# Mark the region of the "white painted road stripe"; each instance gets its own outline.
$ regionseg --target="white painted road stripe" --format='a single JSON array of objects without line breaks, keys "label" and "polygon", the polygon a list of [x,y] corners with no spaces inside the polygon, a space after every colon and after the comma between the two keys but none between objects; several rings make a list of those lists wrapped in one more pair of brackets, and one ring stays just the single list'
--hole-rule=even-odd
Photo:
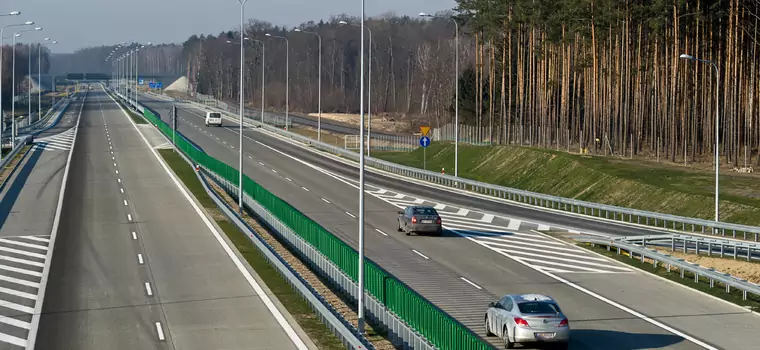
[{"label": "white painted road stripe", "polygon": [[348,212],[345,212],[347,215],[353,218],[355,218],[357,217],[352,214]]},{"label": "white painted road stripe", "polygon": [[494,215],[490,214],[484,214],[482,218],[479,220],[485,223],[492,223],[493,219],[494,219]]},{"label": "white painted road stripe", "polygon": [[446,207],[446,205],[442,204],[436,204],[434,207],[434,209],[439,210],[445,209]]},{"label": "white painted road stripe", "polygon": [[126,207],[128,204],[127,200],[124,200],[123,202]]},{"label": "white painted road stripe", "polygon": [[42,242],[49,243],[49,239],[41,237],[31,236],[22,236],[18,237],[21,238],[38,241]]},{"label": "white painted road stripe", "polygon": [[27,299],[33,300],[37,300],[37,296],[33,294],[19,291],[12,289],[1,287],[0,288],[0,293],[2,293],[16,296]]},{"label": "white painted road stripe", "polygon": [[123,194],[124,193],[124,189],[122,188],[120,188],[120,192]]},{"label": "white painted road stripe", "polygon": [[22,305],[6,301],[0,301],[0,307],[6,308],[26,313],[31,314],[35,313],[34,312],[34,308],[29,307]]},{"label": "white painted road stripe", "polygon": [[131,214],[127,214],[128,221],[132,221],[132,218]]},{"label": "white painted road stripe", "polygon": [[148,296],[152,296],[153,294],[151,287],[149,282],[145,282],[145,286],[146,292]]},{"label": "white painted road stripe", "polygon": [[517,230],[520,228],[521,222],[520,220],[512,219],[511,219],[507,227],[508,230]]},{"label": "white painted road stripe", "polygon": [[14,326],[20,328],[29,330],[31,327],[31,323],[30,323],[13,318],[4,316],[0,316],[0,323],[2,323]]},{"label": "white painted road stripe", "polygon": [[2,238],[0,238],[0,242],[3,243],[11,244],[25,247],[38,249],[43,250],[47,250],[47,246],[44,246],[40,245],[21,242],[16,241]]},{"label": "white painted road stripe", "polygon": [[161,341],[163,341],[165,340],[165,336],[163,331],[162,326],[160,322],[156,322],[155,325],[157,332],[158,339]]},{"label": "white painted road stripe", "polygon": [[471,285],[480,290],[482,290],[482,287],[479,286],[474,283],[463,277],[460,277],[460,279]]},{"label": "white painted road stripe", "polygon": [[308,192],[310,190],[306,188],[304,188],[306,187],[301,187],[302,189]]},{"label": "white painted road stripe", "polygon": [[414,249],[412,249],[412,251],[423,258],[427,260],[429,260],[429,257],[426,256],[418,251]]},{"label": "white painted road stripe", "polygon": [[132,231],[134,232],[131,233],[132,235],[133,240],[137,240],[137,237],[136,232]]},{"label": "white painted road stripe", "polygon": [[326,200],[328,199],[322,198],[320,199],[326,203],[330,204],[330,201]]},{"label": "white painted road stripe", "polygon": [[542,224],[539,224],[537,230],[540,231],[546,231],[550,230],[550,226]]},{"label": "white painted road stripe", "polygon": [[0,251],[4,251],[16,254],[29,256],[37,258],[44,259],[46,258],[46,255],[35,253],[4,247],[0,246]]},{"label": "white painted road stripe", "polygon": [[379,229],[376,228],[375,231],[376,231],[384,235],[384,236],[388,236],[389,235]]},{"label": "white painted road stripe", "polygon": [[139,254],[137,254],[138,262],[141,266],[142,264],[143,266],[144,262],[142,254],[137,253]]},{"label": "white painted road stripe", "polygon": [[39,288],[39,283],[32,282],[24,280],[6,276],[2,275],[0,275],[0,280],[9,282],[17,284],[35,288]]},{"label": "white painted road stripe", "polygon": [[14,267],[0,264],[0,270],[4,270],[14,272],[21,274],[30,275],[28,276],[42,277],[42,273],[40,272],[29,270]]},{"label": "white painted road stripe", "polygon": [[2,333],[0,333],[0,341],[23,347],[27,347],[28,344],[27,341],[21,338],[16,337]]},{"label": "white painted road stripe", "polygon": [[40,267],[44,267],[44,263],[32,261],[30,260],[22,259],[11,257],[0,255],[0,260],[4,260],[23,264]]}]

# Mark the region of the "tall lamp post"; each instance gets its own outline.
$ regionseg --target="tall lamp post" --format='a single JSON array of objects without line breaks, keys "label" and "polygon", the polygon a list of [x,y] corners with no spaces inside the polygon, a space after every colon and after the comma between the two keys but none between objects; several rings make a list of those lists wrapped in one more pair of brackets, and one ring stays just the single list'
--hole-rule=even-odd
[{"label": "tall lamp post", "polygon": [[[38,89],[38,121],[40,117],[41,119],[41,86],[41,49],[42,45],[38,45],[38,84],[40,85]],[[57,44],[57,41],[51,41],[51,44]],[[44,41],[50,41],[50,38],[45,38]]]},{"label": "tall lamp post", "polygon": [[241,29],[240,38],[241,36],[240,45],[240,54],[239,99],[239,159],[239,212],[242,216],[243,200],[243,135],[244,111],[244,40],[245,36],[244,15],[244,8],[247,0],[237,0],[240,4],[240,31]]},{"label": "tall lamp post", "polygon": [[422,12],[418,16],[425,17],[447,19],[453,22],[455,26],[455,70],[454,74],[455,88],[455,122],[454,126],[455,140],[455,154],[454,177],[458,177],[458,143],[459,135],[458,131],[459,121],[459,112],[458,108],[459,104],[459,36],[458,23],[454,18],[450,17],[437,16]]},{"label": "tall lamp post", "polygon": [[319,44],[318,56],[318,141],[321,141],[321,118],[322,114],[321,103],[321,75],[322,71],[321,67],[322,61],[322,39],[320,35],[316,32],[305,31],[298,28],[294,29],[295,32],[300,32],[308,34],[317,35]]},{"label": "tall lamp post", "polygon": [[12,122],[12,130],[11,134],[12,138],[12,147],[15,147],[15,140],[17,131],[16,129],[15,106],[15,88],[16,84],[15,75],[15,60],[16,38],[21,36],[21,33],[32,31],[40,31],[43,29],[41,27],[37,27],[33,29],[23,30],[15,33],[13,37],[12,66],[12,116],[11,114]]},{"label": "tall lamp post", "polygon": [[289,88],[289,42],[286,37],[273,35],[269,33],[265,33],[266,37],[279,38],[285,40],[286,44],[286,98],[285,121],[285,130],[288,131],[289,129]]},{"label": "tall lamp post", "polygon": [[[4,66],[3,65],[3,35],[4,29],[11,27],[23,26],[30,25],[34,25],[34,21],[28,21],[23,23],[7,25],[0,28],[0,67]],[[0,145],[2,145],[2,133],[5,128],[5,122],[3,109],[2,92],[2,84],[0,83],[0,141]],[[4,16],[11,16],[20,15],[20,11],[14,11]],[[0,82],[2,81],[2,69],[0,69]],[[2,152],[0,152],[0,160],[3,160]]]},{"label": "tall lamp post", "polygon": [[[358,26],[364,29],[366,29],[369,34],[368,67],[368,94],[367,98],[368,102],[367,115],[367,155],[370,156],[370,147],[371,143],[369,139],[370,139],[371,127],[371,84],[372,50],[372,35],[371,31],[369,27],[364,26],[362,18],[362,24],[361,26],[351,23],[344,21],[339,21],[339,24],[344,25],[351,25]],[[363,30],[362,31],[361,40],[364,41]],[[362,101],[364,97],[362,92],[361,97]],[[362,137],[363,139],[363,132]]]},{"label": "tall lamp post", "polygon": [[714,154],[715,162],[715,221],[719,223],[719,125],[719,97],[720,75],[717,65],[712,60],[700,59],[687,54],[681,54],[678,58],[709,64],[714,68],[716,81],[715,95],[715,150]]},{"label": "tall lamp post", "polygon": [[[364,308],[365,303],[364,298],[365,293],[364,286],[364,248],[365,244],[364,240],[364,223],[365,219],[364,210],[365,185],[364,181],[365,163],[364,151],[360,151],[359,194],[359,231],[358,292],[358,319],[357,321],[358,331],[363,334],[364,332],[365,315]],[[360,60],[360,134],[360,150],[364,149],[364,51],[364,42],[365,0],[361,0],[361,17]]]}]

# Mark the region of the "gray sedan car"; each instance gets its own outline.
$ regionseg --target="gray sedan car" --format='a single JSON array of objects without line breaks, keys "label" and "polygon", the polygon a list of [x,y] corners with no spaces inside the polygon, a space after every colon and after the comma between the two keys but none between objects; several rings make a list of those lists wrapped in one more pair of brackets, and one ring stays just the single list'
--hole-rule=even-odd
[{"label": "gray sedan car", "polygon": [[551,343],[563,349],[567,349],[570,339],[570,331],[569,322],[560,309],[556,301],[549,296],[538,294],[510,294],[502,297],[499,301],[490,303],[485,318],[485,332],[487,337],[496,335],[502,338],[507,349],[513,348],[516,343]]},{"label": "gray sedan car", "polygon": [[402,211],[398,211],[398,232],[405,232],[407,236],[413,232],[418,234],[421,233],[431,233],[440,236],[442,233],[442,223],[441,218],[437,211],[432,207],[426,206],[411,206]]}]

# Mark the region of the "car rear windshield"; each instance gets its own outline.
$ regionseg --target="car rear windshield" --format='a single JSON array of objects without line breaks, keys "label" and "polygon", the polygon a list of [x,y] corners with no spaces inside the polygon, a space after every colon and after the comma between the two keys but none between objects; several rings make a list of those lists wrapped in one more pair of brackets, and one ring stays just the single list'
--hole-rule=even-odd
[{"label": "car rear windshield", "polygon": [[210,113],[210,117],[213,118],[220,118],[220,113]]},{"label": "car rear windshield", "polygon": [[431,208],[414,208],[414,214],[417,215],[438,215],[435,209]]},{"label": "car rear windshield", "polygon": [[548,302],[524,302],[518,304],[519,311],[523,314],[545,314],[549,313],[554,314],[561,312],[559,308],[556,304]]}]

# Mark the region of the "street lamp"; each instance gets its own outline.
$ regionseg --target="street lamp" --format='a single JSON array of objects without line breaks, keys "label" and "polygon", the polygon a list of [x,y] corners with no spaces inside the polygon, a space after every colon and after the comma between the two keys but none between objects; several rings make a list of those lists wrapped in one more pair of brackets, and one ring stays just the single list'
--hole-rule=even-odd
[{"label": "street lamp", "polygon": [[709,64],[714,68],[716,80],[715,113],[715,155],[714,153],[715,161],[715,221],[719,223],[719,97],[720,75],[717,65],[712,60],[700,59],[687,54],[681,54],[678,58]]},{"label": "street lamp", "polygon": [[243,200],[243,134],[244,112],[244,42],[243,38],[245,38],[244,9],[247,0],[237,0],[240,4],[240,27],[241,31],[240,50],[239,95],[239,155],[239,201],[238,205],[239,212],[242,216]]},{"label": "street lamp", "polygon": [[[135,109],[137,109],[138,97],[138,91],[139,69],[139,49],[145,48],[145,45],[141,45],[137,50],[138,50],[135,61],[135,88],[134,95]],[[147,45],[151,46],[152,42],[149,42],[148,41]]]},{"label": "street lamp", "polygon": [[21,33],[25,32],[34,31],[41,31],[42,29],[41,27],[37,27],[33,29],[23,30],[15,33],[13,37],[12,66],[12,121],[12,134],[11,132],[12,140],[12,146],[15,147],[15,139],[17,131],[16,129],[15,106],[15,88],[16,84],[15,75],[15,58],[16,38],[21,36]]},{"label": "street lamp", "polygon": [[269,33],[264,34],[268,37],[284,39],[286,43],[286,97],[285,120],[285,130],[288,131],[289,129],[289,88],[289,42],[286,37],[273,35]]},{"label": "street lamp", "polygon": [[[11,27],[31,25],[35,25],[33,21],[27,21],[27,22],[16,24],[7,25],[0,28],[0,67],[4,66],[3,65],[3,47],[4,45],[2,40],[4,29]],[[3,122],[0,122],[0,145],[2,145],[2,131],[4,131],[5,122],[4,117],[4,113],[2,113],[2,105],[3,107],[2,98],[2,83],[0,83],[0,118]],[[8,15],[18,15],[21,13],[18,11],[13,11]],[[2,73],[3,69],[0,69],[0,82],[2,82]],[[2,155],[0,151],[0,160],[2,159]]]},{"label": "street lamp", "polygon": [[[367,155],[370,156],[370,149],[371,141],[370,143],[371,123],[371,85],[372,49],[372,34],[370,28],[365,26],[362,24],[361,26],[341,20],[338,24],[345,25],[352,25],[361,27],[368,30],[367,31],[369,34],[368,66],[368,93],[367,100],[368,98],[367,128]],[[361,97],[362,101],[364,97],[362,92]],[[362,33],[362,42],[363,40],[363,31]],[[362,135],[363,138],[363,132]]]},{"label": "street lamp", "polygon": [[319,45],[319,49],[318,54],[319,58],[318,63],[318,141],[321,141],[321,117],[322,113],[321,104],[321,77],[322,69],[321,71],[322,53],[322,39],[320,35],[316,32],[304,31],[298,28],[293,31],[316,35],[318,37]]},{"label": "street lamp", "polygon": [[[264,123],[264,115],[265,93],[265,45],[263,41],[255,39],[251,39],[245,36],[244,40],[248,40],[257,42],[262,45],[262,61],[261,66],[262,64],[261,93],[261,120],[262,126]],[[228,45],[234,42],[227,40]]]},{"label": "street lamp", "polygon": [[458,142],[459,136],[458,132],[459,118],[459,111],[458,109],[459,101],[459,46],[458,23],[454,18],[450,17],[436,16],[423,12],[421,12],[418,16],[425,17],[447,19],[452,21],[455,26],[455,71],[454,75],[455,81],[455,123],[454,127],[455,139],[455,154],[454,177],[458,177]]},{"label": "street lamp", "polygon": [[[38,91],[38,121],[41,117],[41,84],[41,46],[43,45],[38,45],[38,82],[39,86]],[[50,38],[44,38],[44,41],[50,41]],[[56,41],[52,41],[51,44],[55,44],[58,42]]]}]

